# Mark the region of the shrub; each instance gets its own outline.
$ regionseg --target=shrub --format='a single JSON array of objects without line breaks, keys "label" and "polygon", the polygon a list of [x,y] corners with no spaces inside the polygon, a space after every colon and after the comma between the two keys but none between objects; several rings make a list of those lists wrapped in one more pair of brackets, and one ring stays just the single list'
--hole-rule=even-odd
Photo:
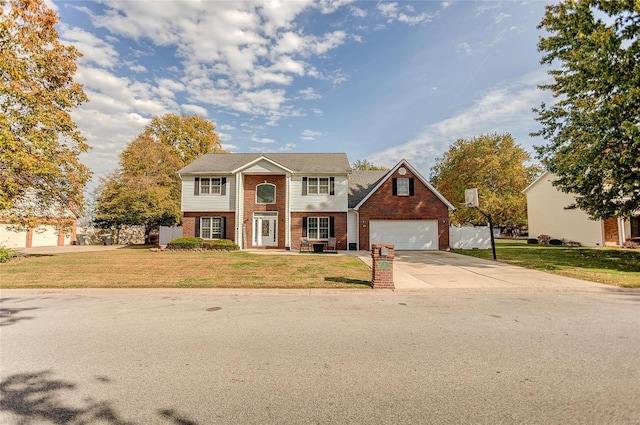
[{"label": "shrub", "polygon": [[230,240],[224,239],[220,239],[218,240],[209,240],[203,242],[203,248],[219,250],[239,250],[239,246]]},{"label": "shrub", "polygon": [[539,243],[538,239],[534,238],[530,238],[528,239],[527,240],[527,244],[539,244]]},{"label": "shrub", "polygon": [[1,247],[0,248],[0,263],[8,262],[9,261],[15,256],[13,251],[7,248]]},{"label": "shrub", "polygon": [[563,245],[563,241],[559,239],[551,239],[547,242],[551,245],[553,245],[558,246]]},{"label": "shrub", "polygon": [[542,244],[547,244],[552,239],[551,236],[547,235],[539,235],[538,238],[539,243]]},{"label": "shrub", "polygon": [[171,240],[167,245],[168,248],[173,249],[188,249],[201,248],[204,242],[201,238],[197,237],[185,237],[183,238],[179,238]]}]

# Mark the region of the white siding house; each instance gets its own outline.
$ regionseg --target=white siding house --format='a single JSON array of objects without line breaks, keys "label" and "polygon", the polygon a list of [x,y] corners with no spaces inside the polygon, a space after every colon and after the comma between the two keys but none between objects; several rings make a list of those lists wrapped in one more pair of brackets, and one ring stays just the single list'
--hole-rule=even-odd
[{"label": "white siding house", "polygon": [[[620,219],[594,220],[590,219],[584,211],[577,209],[567,209],[575,200],[574,196],[563,192],[551,184],[556,178],[551,172],[545,172],[523,191],[527,197],[527,209],[529,232],[530,237],[534,238],[542,234],[551,236],[552,238],[578,242],[585,246],[621,246],[625,240],[633,236],[631,221],[635,225],[639,217],[634,217],[629,220]],[[634,231],[636,226],[632,226]]]}]

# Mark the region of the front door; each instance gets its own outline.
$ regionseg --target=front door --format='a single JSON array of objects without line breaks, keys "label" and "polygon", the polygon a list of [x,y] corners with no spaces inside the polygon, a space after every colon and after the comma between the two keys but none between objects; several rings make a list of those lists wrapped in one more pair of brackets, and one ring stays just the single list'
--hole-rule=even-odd
[{"label": "front door", "polygon": [[262,246],[269,247],[278,245],[277,240],[277,213],[254,213],[253,238],[253,246]]}]

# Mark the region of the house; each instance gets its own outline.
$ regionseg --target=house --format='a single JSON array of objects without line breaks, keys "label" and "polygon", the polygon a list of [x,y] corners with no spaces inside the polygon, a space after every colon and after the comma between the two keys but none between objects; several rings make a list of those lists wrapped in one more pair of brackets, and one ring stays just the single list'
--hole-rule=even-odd
[{"label": "house", "polygon": [[226,154],[207,154],[178,171],[182,184],[183,236],[198,236],[204,239],[226,238],[232,240],[242,248],[265,248],[298,249],[302,238],[308,238],[310,242],[324,242],[336,237],[337,249],[369,249],[371,243],[383,242],[396,244],[396,249],[449,249],[449,212],[455,208],[404,159],[387,172],[352,171],[347,157],[344,153],[230,153]]},{"label": "house", "polygon": [[[26,248],[46,246],[57,246],[70,245],[76,238],[77,217],[75,213],[69,209],[50,208],[45,211],[37,203],[31,201],[28,196],[25,200],[20,201],[14,210],[0,212],[0,247],[11,248]],[[27,224],[17,224],[11,219],[17,216],[24,216],[21,221]]]},{"label": "house", "polygon": [[522,191],[527,195],[527,208],[529,235],[533,237],[543,234],[559,239],[578,242],[585,246],[621,246],[627,240],[633,237],[640,237],[640,216],[634,216],[629,219],[618,218],[591,220],[584,211],[577,209],[567,209],[575,200],[574,195],[563,192],[551,184],[556,178],[552,173],[546,172]]}]

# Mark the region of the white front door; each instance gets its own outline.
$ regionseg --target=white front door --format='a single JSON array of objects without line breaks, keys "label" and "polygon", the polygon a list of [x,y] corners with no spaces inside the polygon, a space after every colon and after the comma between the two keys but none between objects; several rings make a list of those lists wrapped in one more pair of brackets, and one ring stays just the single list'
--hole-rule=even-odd
[{"label": "white front door", "polygon": [[253,246],[277,246],[277,213],[254,213],[253,238]]}]

